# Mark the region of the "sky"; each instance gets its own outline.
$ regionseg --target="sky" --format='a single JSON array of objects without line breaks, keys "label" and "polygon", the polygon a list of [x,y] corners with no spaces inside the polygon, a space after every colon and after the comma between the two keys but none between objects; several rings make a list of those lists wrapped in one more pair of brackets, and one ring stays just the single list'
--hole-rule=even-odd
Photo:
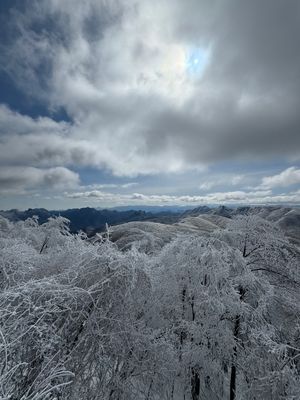
[{"label": "sky", "polygon": [[57,209],[91,206],[104,208],[125,205],[282,204],[300,205],[300,1],[293,0],[81,0],[0,0],[0,209],[38,207]]}]

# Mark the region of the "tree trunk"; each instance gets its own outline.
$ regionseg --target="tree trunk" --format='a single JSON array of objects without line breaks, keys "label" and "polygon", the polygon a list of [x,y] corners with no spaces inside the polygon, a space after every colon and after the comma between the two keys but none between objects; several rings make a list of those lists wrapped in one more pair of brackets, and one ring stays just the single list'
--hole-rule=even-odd
[{"label": "tree trunk", "polygon": [[234,400],[235,399],[236,389],[236,366],[233,364],[231,368],[230,388],[230,400]]},{"label": "tree trunk", "polygon": [[192,400],[199,400],[200,390],[200,377],[198,371],[195,370],[195,368],[192,368],[191,385],[191,390]]},{"label": "tree trunk", "polygon": [[[231,369],[230,386],[230,400],[234,400],[235,399],[236,389],[236,376],[237,370],[236,372],[236,367],[237,347],[235,346],[233,350],[233,360]],[[240,317],[238,316],[236,316],[235,321],[234,334],[234,338],[236,342],[237,339],[239,334],[240,326]]]},{"label": "tree trunk", "polygon": [[[235,344],[233,351],[233,359],[231,368],[230,385],[230,400],[235,400],[236,394],[236,381],[237,371],[236,367],[237,351],[237,347]],[[238,314],[235,318],[234,335],[234,339],[236,343],[237,341],[239,336],[240,328],[240,317]],[[243,301],[246,291],[243,287],[240,286],[239,289],[240,301]]]}]

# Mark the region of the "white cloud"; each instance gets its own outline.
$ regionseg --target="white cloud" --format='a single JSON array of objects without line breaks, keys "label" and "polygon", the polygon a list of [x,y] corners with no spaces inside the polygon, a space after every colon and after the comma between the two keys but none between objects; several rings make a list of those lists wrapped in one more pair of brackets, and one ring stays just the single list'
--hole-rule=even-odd
[{"label": "white cloud", "polygon": [[107,169],[117,176],[135,176],[139,174],[151,174],[161,172],[176,172],[192,168],[192,164],[183,161],[177,149],[163,147],[154,153],[147,154],[147,145],[143,137],[135,141],[122,132],[122,126],[113,125],[106,131],[99,131],[99,116],[92,114],[88,116],[84,122],[76,123],[56,122],[48,118],[31,118],[12,111],[4,105],[0,106],[0,152],[0,164],[7,165],[23,165],[39,167],[62,166],[90,166]]},{"label": "white cloud", "polygon": [[265,188],[269,188],[286,187],[297,184],[300,184],[300,169],[298,169],[294,166],[288,168],[280,173],[272,176],[264,177],[260,186]]},{"label": "white cloud", "polygon": [[94,184],[82,186],[82,189],[87,190],[94,190],[111,189],[115,189],[119,188],[124,189],[128,189],[136,186],[139,184],[136,182],[130,182],[126,183],[122,183],[124,184],[118,183],[112,183]]},{"label": "white cloud", "polygon": [[6,105],[0,103],[0,135],[6,136],[15,135],[21,138],[28,134],[35,134],[47,136],[47,135],[56,134],[64,135],[68,132],[70,128],[70,124],[66,122],[57,122],[50,118],[46,117],[39,117],[35,119],[31,118],[30,116],[24,115],[12,110]]},{"label": "white cloud", "polygon": [[0,193],[5,194],[18,194],[24,193],[28,190],[41,188],[46,189],[56,189],[60,190],[64,188],[76,188],[79,184],[79,175],[76,173],[64,167],[57,167],[45,169],[40,169],[32,167],[2,167],[0,171]]},{"label": "white cloud", "polygon": [[300,191],[286,194],[274,195],[272,194],[271,190],[260,190],[249,192],[242,191],[224,192],[216,192],[201,196],[197,195],[193,196],[189,195],[150,195],[139,193],[127,194],[111,193],[95,190],[91,191],[65,193],[65,197],[72,199],[93,200],[96,204],[100,204],[105,206],[110,205],[128,204],[149,205],[167,204],[174,205],[184,205],[188,204],[192,205],[205,204],[218,204],[222,203],[229,204],[263,204],[298,203],[300,200]]},{"label": "white cloud", "polygon": [[207,191],[213,188],[213,187],[222,186],[226,185],[235,186],[241,183],[245,177],[243,176],[245,175],[221,175],[221,176],[214,177],[216,176],[211,176],[210,180],[205,181],[200,184],[199,189],[205,191]]},{"label": "white cloud", "polygon": [[236,185],[237,185],[243,181],[244,177],[243,175],[236,175],[232,177],[231,180],[231,184],[235,186]]}]

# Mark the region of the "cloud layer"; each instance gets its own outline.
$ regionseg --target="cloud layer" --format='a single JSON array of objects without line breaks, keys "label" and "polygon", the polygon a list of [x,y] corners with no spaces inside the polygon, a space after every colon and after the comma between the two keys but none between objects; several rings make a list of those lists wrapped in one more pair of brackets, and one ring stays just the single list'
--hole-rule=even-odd
[{"label": "cloud layer", "polygon": [[186,195],[182,196],[170,195],[147,195],[139,193],[134,193],[129,195],[123,194],[110,193],[97,190],[91,190],[93,191],[65,193],[66,197],[72,199],[79,199],[91,202],[95,205],[100,204],[109,204],[118,205],[122,204],[155,205],[163,204],[168,205],[181,205],[216,204],[224,203],[229,204],[275,204],[279,203],[294,204],[298,204],[300,201],[300,190],[287,194],[273,195],[271,190],[250,191],[216,192],[201,196],[196,196]]},{"label": "cloud layer", "polygon": [[[23,183],[16,183],[16,187],[43,185],[43,178],[32,178],[36,172],[44,177],[47,171],[61,171],[63,180],[68,170],[71,175],[67,179],[78,183],[79,177],[71,170],[90,167],[121,177],[202,171],[218,163],[243,163],[272,162],[275,158],[294,165],[300,161],[300,55],[299,48],[300,26],[300,5],[298,0],[254,0],[250,1],[230,0],[165,0],[150,2],[146,0],[87,0],[83,2],[72,0],[24,0],[21,5],[13,2],[1,20],[3,41],[0,47],[0,63],[2,71],[8,74],[18,89],[49,111],[49,116],[37,118],[14,111],[7,105],[0,105],[0,162],[7,180],[11,176],[11,187],[14,181],[12,168],[25,167]],[[260,188],[283,187],[299,183],[299,171],[297,167],[284,171],[284,175],[265,177]],[[196,185],[199,189],[209,191],[220,184],[208,180]],[[50,114],[63,109],[68,117],[68,121],[55,121]],[[242,180],[229,183],[239,189]]]},{"label": "cloud layer", "polygon": [[[3,53],[6,58],[5,68],[19,85],[32,88],[34,96],[40,96],[51,107],[65,107],[72,120],[68,136],[61,136],[61,126],[47,120],[52,137],[49,155],[45,154],[44,163],[74,163],[78,162],[107,167],[119,175],[178,170],[229,158],[248,159],[280,155],[287,158],[299,156],[300,136],[299,92],[300,88],[300,59],[297,42],[300,36],[299,3],[295,1],[272,0],[244,2],[236,1],[164,1],[151,3],[144,1],[109,2],[88,0],[79,5],[73,1],[60,2],[51,0],[26,3],[25,12],[22,16],[16,11],[12,19],[18,29],[13,42]],[[191,76],[188,66],[191,50],[200,48],[210,53],[208,64],[202,73]],[[23,118],[23,124],[31,136],[41,128],[41,121],[27,121]],[[11,114],[3,129],[8,131],[15,122]],[[40,145],[31,137],[37,147],[31,153],[41,153]],[[22,128],[17,130],[16,135],[22,134]]]}]

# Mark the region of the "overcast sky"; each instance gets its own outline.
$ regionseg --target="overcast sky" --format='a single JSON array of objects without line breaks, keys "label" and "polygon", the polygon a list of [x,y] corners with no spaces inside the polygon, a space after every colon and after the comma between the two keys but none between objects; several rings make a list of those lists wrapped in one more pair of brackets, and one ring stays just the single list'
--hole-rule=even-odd
[{"label": "overcast sky", "polygon": [[0,0],[0,208],[46,207],[51,209],[83,206],[104,207],[128,204],[254,204],[281,203],[300,204],[300,0],[71,0]]}]

